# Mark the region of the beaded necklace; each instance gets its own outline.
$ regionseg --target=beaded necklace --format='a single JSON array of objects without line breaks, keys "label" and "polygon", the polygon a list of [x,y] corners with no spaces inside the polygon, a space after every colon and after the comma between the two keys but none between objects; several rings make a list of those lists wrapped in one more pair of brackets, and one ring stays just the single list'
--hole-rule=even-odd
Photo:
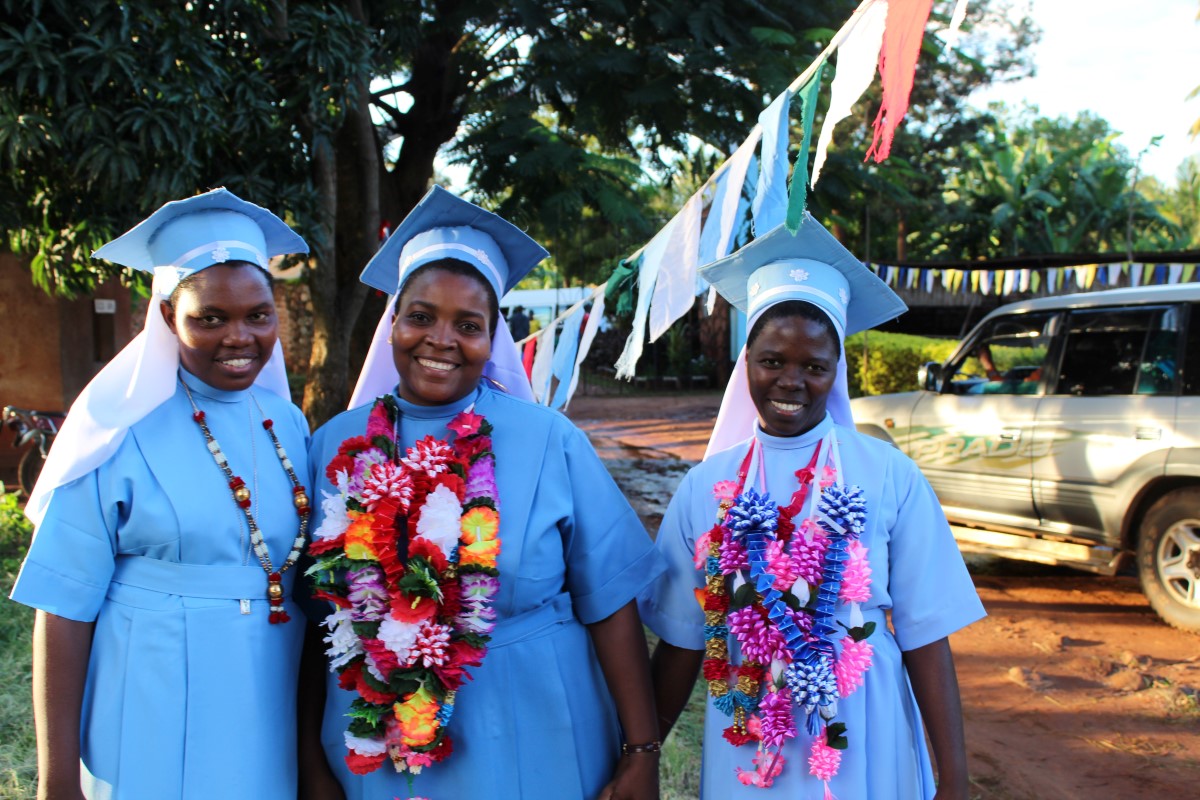
[{"label": "beaded necklace", "polygon": [[273,421],[265,417],[256,399],[251,396],[263,417],[262,425],[272,442],[281,464],[292,483],[293,501],[300,520],[299,531],[285,560],[278,570],[273,569],[268,547],[251,510],[251,493],[244,480],[232,472],[227,458],[207,425],[205,412],[199,409],[188,386],[181,382],[193,410],[193,420],[199,425],[214,460],[225,476],[235,502],[245,515],[252,548],[267,577],[267,596],[270,611],[268,620],[272,624],[286,623],[291,619],[283,607],[284,593],[281,576],[294,565],[303,550],[306,539],[310,510],[308,497],[295,472],[292,464],[273,429]]}]

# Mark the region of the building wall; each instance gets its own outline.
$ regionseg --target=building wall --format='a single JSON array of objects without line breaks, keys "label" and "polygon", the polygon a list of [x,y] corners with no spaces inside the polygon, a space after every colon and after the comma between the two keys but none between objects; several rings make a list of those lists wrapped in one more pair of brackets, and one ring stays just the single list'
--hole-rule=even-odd
[{"label": "building wall", "polygon": [[[33,285],[27,263],[12,254],[0,253],[0,404],[50,411],[65,411],[91,378],[131,339],[130,292],[116,282],[104,283],[94,294],[70,300],[50,296]],[[13,448],[13,432],[3,428],[0,432],[0,476],[6,484],[12,482],[21,453]],[[102,305],[115,313],[97,313],[97,299],[110,302]]]}]

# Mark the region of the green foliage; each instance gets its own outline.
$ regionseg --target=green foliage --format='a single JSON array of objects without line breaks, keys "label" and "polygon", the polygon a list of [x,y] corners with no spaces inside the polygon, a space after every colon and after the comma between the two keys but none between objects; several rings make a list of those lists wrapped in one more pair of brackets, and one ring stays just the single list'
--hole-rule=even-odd
[{"label": "green foliage", "polygon": [[869,331],[854,334],[846,340],[846,355],[850,397],[918,390],[917,375],[919,366],[928,362],[942,363],[951,355],[958,342],[904,334]]},{"label": "green foliage", "polygon": [[[0,616],[0,798],[34,798],[36,789],[36,757],[30,699],[32,609],[6,600],[0,600],[6,606]],[[0,487],[0,596],[7,598],[32,535],[32,524],[25,518],[16,493],[6,493]]]},{"label": "green foliage", "polygon": [[15,577],[32,537],[33,525],[24,515],[22,506],[16,493],[5,492],[0,487],[0,577],[9,576]]},{"label": "green foliage", "polygon": [[314,195],[308,175],[307,141],[313,131],[337,127],[345,109],[344,85],[364,70],[368,39],[344,10],[315,3],[292,3],[282,19],[274,2],[113,3],[102,0],[5,0],[0,6],[0,224],[10,249],[30,256],[36,283],[67,294],[82,291],[115,269],[90,261],[89,252],[164,202],[220,185],[297,219],[303,231],[313,217]]}]

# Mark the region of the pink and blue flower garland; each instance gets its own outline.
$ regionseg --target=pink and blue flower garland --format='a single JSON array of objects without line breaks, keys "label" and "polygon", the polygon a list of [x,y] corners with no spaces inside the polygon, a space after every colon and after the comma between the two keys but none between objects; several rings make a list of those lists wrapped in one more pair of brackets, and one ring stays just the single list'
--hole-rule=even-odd
[{"label": "pink and blue flower garland", "polygon": [[[840,767],[840,751],[848,745],[844,724],[835,722],[838,700],[854,692],[870,665],[872,646],[864,640],[873,632],[874,623],[848,630],[838,654],[835,612],[838,602],[861,603],[870,598],[870,572],[866,549],[858,540],[865,529],[866,509],[860,488],[840,489],[830,468],[825,469],[816,519],[793,524],[814,482],[815,454],[809,467],[795,472],[801,486],[783,512],[769,496],[751,489],[741,491],[750,457],[748,453],[737,482],[722,481],[713,488],[720,505],[718,524],[697,542],[696,564],[705,572],[705,588],[697,593],[705,612],[706,656],[703,667],[715,707],[734,719],[723,735],[734,746],[758,742],[753,770],[737,769],[742,784],[769,787],[785,765],[781,750],[786,741],[797,736],[796,713],[802,714],[807,732],[814,736],[808,770],[827,785]],[[741,666],[729,665],[728,637],[736,639],[743,657]]]}]

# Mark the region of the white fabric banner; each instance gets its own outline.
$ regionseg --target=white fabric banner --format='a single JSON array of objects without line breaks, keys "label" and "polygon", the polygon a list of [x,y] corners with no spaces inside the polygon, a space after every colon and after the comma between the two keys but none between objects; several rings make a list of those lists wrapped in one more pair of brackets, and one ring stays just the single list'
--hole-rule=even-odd
[{"label": "white fabric banner", "polygon": [[660,267],[649,313],[649,338],[652,342],[658,339],[677,319],[686,314],[693,304],[696,292],[702,205],[702,192],[696,192],[685,204],[673,222],[671,235],[661,257],[664,268]]},{"label": "white fabric banner", "polygon": [[879,59],[887,13],[887,3],[880,0],[864,11],[858,22],[838,48],[836,72],[830,88],[830,101],[816,146],[816,154],[809,186],[816,184],[821,172],[836,124],[850,115],[853,106],[873,81]]},{"label": "white fabric banner", "polygon": [[550,397],[549,391],[552,374],[552,367],[555,337],[553,332],[557,322],[553,321],[544,330],[539,332],[530,381],[535,401],[545,405],[549,403]]},{"label": "white fabric banner", "polygon": [[582,332],[575,363],[563,407],[565,411],[577,387],[582,364],[588,353],[598,330],[600,321],[603,317],[605,305],[605,293],[601,290],[594,298],[592,307]]}]

